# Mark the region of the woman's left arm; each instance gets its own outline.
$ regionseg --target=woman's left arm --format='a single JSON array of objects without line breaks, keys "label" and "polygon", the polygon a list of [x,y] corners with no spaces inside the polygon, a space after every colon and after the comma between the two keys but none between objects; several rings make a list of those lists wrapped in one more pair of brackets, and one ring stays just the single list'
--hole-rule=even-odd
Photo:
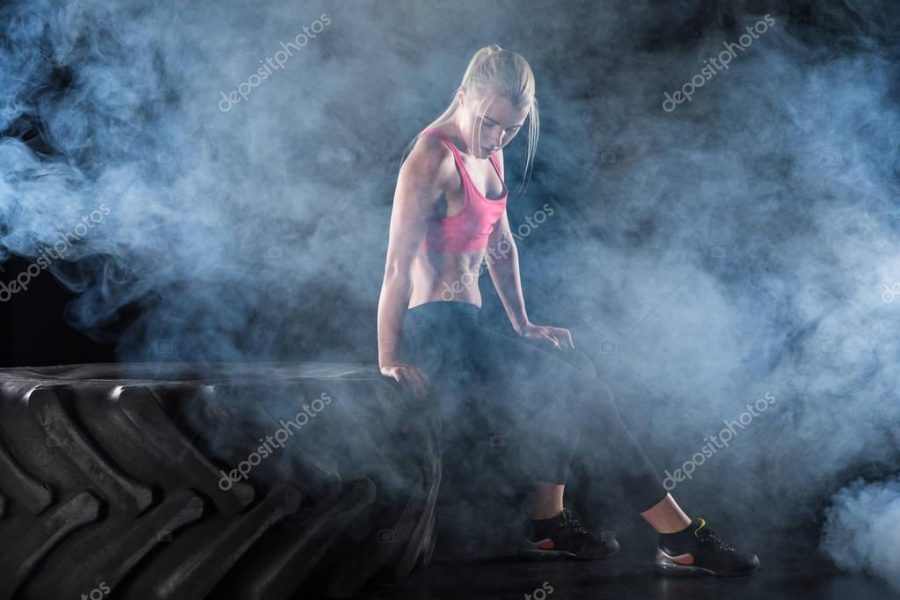
[{"label": "woman's left arm", "polygon": [[514,237],[511,232],[506,211],[505,210],[489,238],[486,259],[491,279],[513,327],[516,333],[524,337],[545,342],[556,348],[574,348],[571,333],[568,329],[556,327],[536,325],[530,322],[527,316],[519,268],[518,255]]},{"label": "woman's left arm", "polygon": [[[527,316],[520,274],[517,248],[510,228],[507,211],[505,210],[488,238],[488,245],[485,258],[491,279],[513,327],[516,333],[524,337],[546,342],[557,348],[574,348],[570,331],[564,328],[536,325],[530,322]],[[502,153],[497,159],[502,166]]]},{"label": "woman's left arm", "polygon": [[485,257],[491,279],[514,329],[520,336],[530,323],[527,316],[519,269],[517,249],[511,231],[506,210],[504,211],[489,237]]}]

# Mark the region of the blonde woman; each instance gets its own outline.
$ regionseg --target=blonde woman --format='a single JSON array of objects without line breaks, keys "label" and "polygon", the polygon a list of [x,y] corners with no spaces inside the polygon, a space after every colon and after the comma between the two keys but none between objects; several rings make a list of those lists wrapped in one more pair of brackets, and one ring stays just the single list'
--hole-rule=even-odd
[{"label": "blonde woman", "polygon": [[[532,69],[523,57],[494,45],[476,51],[448,108],[416,137],[400,169],[392,209],[385,273],[378,306],[378,359],[381,372],[424,401],[431,386],[440,390],[442,419],[452,424],[461,410],[460,397],[474,397],[510,430],[517,463],[535,482],[529,535],[521,547],[522,556],[594,559],[612,555],[620,548],[615,539],[588,532],[562,504],[568,467],[575,452],[596,472],[614,470],[633,507],[659,534],[655,568],[665,574],[743,575],[752,572],[759,564],[757,556],[737,551],[714,535],[702,518],[690,519],[663,485],[655,469],[620,418],[609,390],[594,374],[574,367],[560,355],[575,350],[571,334],[566,328],[534,324],[528,318],[519,274],[518,257],[506,210],[509,191],[504,182],[503,149],[527,126],[526,174],[531,169],[539,131],[538,110]],[[518,338],[491,331],[479,323],[481,300],[477,277],[486,258],[489,274]]]}]

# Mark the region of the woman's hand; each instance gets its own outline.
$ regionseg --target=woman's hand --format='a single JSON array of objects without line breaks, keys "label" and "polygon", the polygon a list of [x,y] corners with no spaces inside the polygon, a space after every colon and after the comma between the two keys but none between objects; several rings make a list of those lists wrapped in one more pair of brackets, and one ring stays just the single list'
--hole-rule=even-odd
[{"label": "woman's hand", "polygon": [[533,325],[529,323],[518,333],[523,337],[540,341],[540,342],[549,344],[556,349],[575,349],[570,330],[563,328],[548,326]]},{"label": "woman's hand", "polygon": [[396,363],[383,366],[379,369],[383,375],[391,378],[398,382],[402,387],[412,392],[413,396],[418,400],[423,399],[427,394],[430,384],[430,382],[426,374],[418,368],[414,366],[402,363]]}]

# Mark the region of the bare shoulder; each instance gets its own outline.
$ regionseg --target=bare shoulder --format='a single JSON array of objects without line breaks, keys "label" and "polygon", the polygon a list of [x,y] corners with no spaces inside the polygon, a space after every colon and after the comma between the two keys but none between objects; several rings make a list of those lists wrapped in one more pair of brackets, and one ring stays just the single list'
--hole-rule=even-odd
[{"label": "bare shoulder", "polygon": [[436,189],[444,189],[454,169],[454,160],[451,151],[438,137],[431,135],[424,135],[419,138],[401,167],[401,176],[415,183],[417,187]]}]

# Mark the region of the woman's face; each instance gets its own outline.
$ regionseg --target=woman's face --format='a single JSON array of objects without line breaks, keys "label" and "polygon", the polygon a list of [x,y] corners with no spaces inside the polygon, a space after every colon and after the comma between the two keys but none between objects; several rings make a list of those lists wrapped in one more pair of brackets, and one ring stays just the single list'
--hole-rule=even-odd
[{"label": "woman's face", "polygon": [[[468,145],[470,154],[479,158],[485,158],[507,145],[521,130],[528,115],[528,107],[516,107],[507,98],[493,94],[478,95],[459,90],[460,109],[458,124],[461,134]],[[478,113],[483,105],[483,113]]]}]

